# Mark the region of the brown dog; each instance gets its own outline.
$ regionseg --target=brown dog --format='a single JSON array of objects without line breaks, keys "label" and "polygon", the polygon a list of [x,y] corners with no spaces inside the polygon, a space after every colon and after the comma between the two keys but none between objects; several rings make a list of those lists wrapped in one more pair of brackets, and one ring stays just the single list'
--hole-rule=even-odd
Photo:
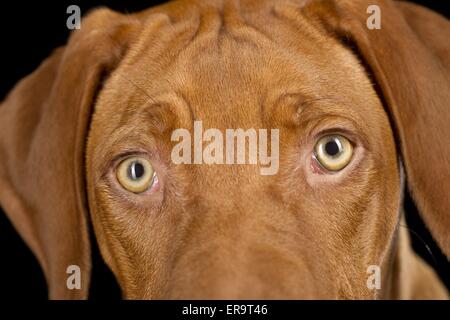
[{"label": "brown dog", "polygon": [[[122,15],[103,8],[91,13],[63,48],[58,49],[35,72],[19,83],[0,107],[0,203],[13,223],[39,260],[45,273],[51,298],[87,298],[91,265],[88,229],[91,220],[104,260],[116,276],[126,298],[346,298],[376,299],[447,298],[447,293],[432,269],[413,253],[402,220],[402,167],[404,163],[407,183],[422,216],[443,252],[450,258],[450,106],[450,23],[444,18],[419,6],[382,0],[214,1],[175,1],[138,14]],[[172,157],[174,129],[185,128],[193,133],[194,120],[201,120],[205,128],[279,129],[279,169],[276,175],[260,175],[259,165],[204,165],[174,164]],[[67,266],[79,265],[83,275],[80,291],[66,288]],[[368,6],[376,4],[381,9],[381,29],[370,30],[366,24]],[[368,267],[380,267],[381,288],[368,287]],[[337,139],[338,153],[319,147],[323,138]],[[150,178],[140,187],[148,172]]]}]

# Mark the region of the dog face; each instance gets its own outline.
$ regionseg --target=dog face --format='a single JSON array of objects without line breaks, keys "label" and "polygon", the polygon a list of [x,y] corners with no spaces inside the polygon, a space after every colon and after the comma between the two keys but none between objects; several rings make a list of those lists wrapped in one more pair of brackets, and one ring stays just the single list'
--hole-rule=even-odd
[{"label": "dog face", "polygon": [[[64,51],[57,52],[5,102],[23,106],[19,111],[1,110],[0,120],[13,124],[26,118],[20,132],[12,125],[1,145],[8,151],[2,173],[5,189],[0,198],[11,218],[43,264],[53,297],[80,297],[66,290],[59,268],[75,263],[90,272],[86,226],[89,216],[103,257],[117,278],[126,298],[376,298],[386,294],[367,287],[367,268],[373,264],[387,271],[394,259],[397,230],[401,212],[401,187],[398,157],[403,157],[411,189],[431,230],[447,254],[449,238],[442,231],[448,225],[448,203],[441,189],[431,193],[429,180],[442,174],[450,149],[441,143],[449,132],[442,124],[450,113],[436,116],[449,92],[422,89],[412,94],[398,74],[418,82],[416,74],[434,65],[437,58],[424,51],[427,67],[403,71],[384,50],[397,48],[408,66],[417,60],[401,49],[404,43],[385,35],[367,33],[359,23],[365,15],[365,1],[338,9],[320,1],[296,4],[270,1],[252,1],[240,3],[206,4],[175,2],[127,18],[104,9],[94,12],[86,20],[82,31],[75,33]],[[268,145],[270,151],[279,153],[276,174],[261,175],[261,164],[177,164],[173,162],[174,132],[181,128],[195,136],[194,122],[201,121],[204,130],[213,128],[224,134],[227,129],[279,130],[278,146]],[[37,185],[19,187],[21,170],[11,170],[13,161],[26,153],[28,171],[52,161],[61,178],[41,171]],[[413,158],[425,148],[439,150],[441,158],[431,160],[434,168]],[[38,98],[45,111],[29,111],[31,90],[48,93]],[[63,228],[42,234],[42,225],[52,225],[59,220]],[[396,15],[402,11],[389,2],[382,3],[384,10]],[[386,16],[388,35],[404,28],[391,22]],[[426,121],[409,125],[419,111]],[[426,99],[435,99],[426,113],[421,109]],[[415,134],[415,130],[425,130],[434,142]],[[35,195],[23,203],[17,198],[19,193]],[[28,146],[9,147],[19,140],[30,140]],[[391,272],[383,272],[382,284],[388,283]],[[396,148],[391,120],[400,142]],[[350,38],[352,44],[340,42],[340,37]],[[445,78],[441,70],[432,76]],[[35,188],[49,190],[37,195]],[[44,221],[35,221],[47,211]],[[414,41],[417,50],[425,50]],[[75,61],[82,65],[74,70]]]},{"label": "dog face", "polygon": [[[118,279],[128,298],[297,298],[370,297],[373,292],[366,287],[367,266],[383,264],[398,217],[400,188],[395,147],[387,116],[363,68],[351,52],[332,38],[308,26],[304,20],[295,20],[306,25],[299,33],[296,23],[286,23],[286,7],[281,7],[277,13],[283,22],[259,20],[260,25],[249,27],[231,13],[225,17],[231,21],[218,30],[220,18],[211,7],[211,25],[198,31],[199,23],[188,21],[183,33],[164,16],[150,19],[138,41],[104,86],[95,107],[87,150],[87,159],[90,211],[102,252]],[[170,136],[177,128],[187,128],[193,135],[193,120],[201,120],[204,128],[217,128],[223,132],[228,128],[280,129],[279,172],[273,175],[261,175],[257,165],[174,164],[170,156],[175,143]],[[351,161],[343,169],[334,171],[325,169],[314,156],[314,148],[323,138],[333,134],[351,141]],[[147,160],[154,169],[157,180],[143,192],[129,192],[117,178],[120,168],[129,158]],[[352,279],[345,277],[351,267]]]}]

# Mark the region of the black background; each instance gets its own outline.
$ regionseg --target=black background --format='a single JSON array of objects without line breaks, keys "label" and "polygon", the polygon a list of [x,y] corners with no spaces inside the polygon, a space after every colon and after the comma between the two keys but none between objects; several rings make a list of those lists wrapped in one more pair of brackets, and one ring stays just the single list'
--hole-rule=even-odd
[{"label": "black background", "polygon": [[[38,67],[41,61],[47,57],[53,49],[65,43],[69,34],[66,24],[67,17],[66,8],[73,3],[79,6],[83,14],[93,7],[104,6],[123,12],[135,12],[165,1],[139,1],[135,0],[119,1],[73,1],[59,0],[57,1],[21,1],[9,2],[3,1],[0,5],[0,35],[1,51],[0,68],[1,72],[0,83],[0,99],[2,100],[15,83]],[[46,299],[47,293],[44,277],[37,261],[11,225],[4,213],[0,211],[0,286],[2,294],[9,299],[25,298],[36,299]],[[450,265],[424,226],[410,197],[407,194],[405,203],[407,215],[407,220],[411,233],[414,249],[431,265],[435,268],[450,289]],[[95,300],[112,299],[120,299],[120,291],[112,274],[103,262],[93,240],[93,272],[90,298]],[[417,2],[449,17],[448,1],[444,0],[427,1],[423,0]]]}]

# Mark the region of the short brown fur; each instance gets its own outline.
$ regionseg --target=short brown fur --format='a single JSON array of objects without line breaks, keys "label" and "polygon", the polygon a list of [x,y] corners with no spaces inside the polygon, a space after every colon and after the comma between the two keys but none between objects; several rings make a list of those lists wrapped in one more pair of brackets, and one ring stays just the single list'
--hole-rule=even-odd
[{"label": "short brown fur", "polygon": [[[449,298],[446,290],[432,269],[412,251],[403,220],[400,157],[404,163],[407,183],[422,216],[443,252],[450,258],[450,181],[450,111],[448,105],[450,98],[450,25],[446,19],[419,6],[389,1],[217,1],[175,1],[137,14],[123,15],[104,9],[95,10],[82,21],[82,29],[73,33],[67,45],[59,49],[32,74],[20,82],[0,107],[0,204],[39,260],[47,278],[50,298],[88,298],[89,277],[83,276],[81,291],[66,289],[66,266],[78,264],[87,276],[91,268],[88,226],[91,221],[103,257],[115,275],[126,298],[173,298],[378,299]],[[274,176],[261,176],[256,165],[175,165],[170,161],[171,133],[176,128],[192,128],[194,120],[202,120],[204,128],[278,128],[280,132],[280,171]],[[310,154],[320,131],[339,128],[356,141],[355,159],[344,172],[332,176],[316,175],[310,171]],[[160,192],[145,198],[126,192],[116,183],[114,169],[121,154],[137,151],[149,157],[161,180]],[[379,4],[382,14],[382,30],[368,30],[365,26],[367,6]],[[383,272],[381,290],[367,288],[367,267],[378,264]]]}]

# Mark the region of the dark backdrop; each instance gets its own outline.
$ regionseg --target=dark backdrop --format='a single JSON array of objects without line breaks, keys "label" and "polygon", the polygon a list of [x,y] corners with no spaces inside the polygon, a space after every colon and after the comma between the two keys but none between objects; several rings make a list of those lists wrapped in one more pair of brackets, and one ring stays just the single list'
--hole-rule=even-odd
[{"label": "dark backdrop", "polygon": [[[0,68],[1,72],[0,83],[0,97],[1,101],[17,81],[34,70],[40,63],[56,47],[64,44],[70,31],[66,28],[67,15],[66,10],[69,5],[74,4],[78,5],[83,13],[96,6],[104,5],[122,12],[134,12],[165,1],[142,1],[132,0],[120,1],[106,0],[98,1],[54,0],[40,1],[18,1],[11,2],[3,1],[0,5],[0,31],[1,51]],[[19,298],[46,299],[47,291],[42,271],[33,255],[15,231],[0,208],[0,284],[1,292],[11,299]],[[424,226],[410,197],[407,195],[405,205],[414,248],[426,261],[435,268],[450,289],[450,265]],[[90,299],[120,299],[120,291],[114,278],[103,262],[93,240],[93,272]],[[441,13],[449,17],[449,1],[443,0],[428,1],[424,0],[414,1]]]}]

